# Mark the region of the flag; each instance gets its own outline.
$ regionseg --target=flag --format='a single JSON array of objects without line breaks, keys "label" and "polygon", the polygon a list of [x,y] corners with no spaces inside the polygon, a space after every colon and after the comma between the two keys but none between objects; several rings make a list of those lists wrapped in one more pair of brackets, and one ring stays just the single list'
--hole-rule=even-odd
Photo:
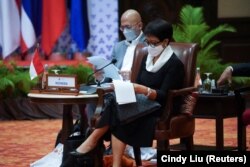
[{"label": "flag", "polygon": [[87,4],[86,0],[82,1],[83,0],[71,0],[71,4],[70,27],[70,33],[72,38],[76,43],[80,51],[82,51],[86,50],[88,43],[89,35],[89,31],[87,13]]},{"label": "flag", "polygon": [[44,50],[45,54],[49,55],[51,52],[57,40],[58,39],[65,28],[66,24],[66,7],[65,0],[43,0],[42,9],[43,7],[42,14],[42,35],[41,39],[42,45],[42,49]]},{"label": "flag", "polygon": [[25,52],[26,51],[34,45],[36,41],[36,38],[40,35],[41,31],[41,0],[22,0],[21,9],[21,48],[22,52]]},{"label": "flag", "polygon": [[2,55],[4,60],[7,56],[8,56],[18,48],[20,43],[20,19],[18,5],[16,2],[16,0],[0,0],[0,44],[2,48]]},{"label": "flag", "polygon": [[33,57],[31,62],[29,71],[31,80],[32,80],[44,71],[44,68],[40,58],[39,52],[37,47],[34,53],[33,56]]}]

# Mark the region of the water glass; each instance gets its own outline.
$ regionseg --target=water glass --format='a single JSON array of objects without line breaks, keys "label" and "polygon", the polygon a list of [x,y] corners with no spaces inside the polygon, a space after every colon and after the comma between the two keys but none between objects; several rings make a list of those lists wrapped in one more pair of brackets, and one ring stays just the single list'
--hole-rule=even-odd
[{"label": "water glass", "polygon": [[212,82],[210,78],[209,77],[212,73],[205,73],[205,74],[207,77],[204,81],[203,84],[203,93],[211,93],[211,86]]}]

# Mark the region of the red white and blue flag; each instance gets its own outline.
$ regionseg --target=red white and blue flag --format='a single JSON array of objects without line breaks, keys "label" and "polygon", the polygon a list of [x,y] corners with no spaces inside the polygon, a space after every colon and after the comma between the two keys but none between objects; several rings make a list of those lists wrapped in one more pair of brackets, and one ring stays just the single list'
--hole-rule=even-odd
[{"label": "red white and blue flag", "polygon": [[21,51],[24,52],[25,52],[32,47],[33,47],[37,39],[37,38],[41,33],[41,0],[22,0],[21,9]]},{"label": "red white and blue flag", "polygon": [[[103,56],[109,59],[111,54],[113,45],[118,39],[118,0],[101,1],[99,0],[73,0],[69,1],[63,0],[0,0],[0,57],[5,59],[15,51],[18,51],[19,46],[22,53],[28,53],[33,47],[35,43],[41,40],[41,48],[44,52],[45,56],[49,56],[53,51],[63,51],[68,53],[72,53],[78,51],[85,51],[87,45],[87,51],[92,53],[92,55],[98,55]],[[69,48],[62,47],[65,43]],[[69,5],[69,10],[67,13],[67,5]],[[65,38],[66,34],[70,38]]]}]

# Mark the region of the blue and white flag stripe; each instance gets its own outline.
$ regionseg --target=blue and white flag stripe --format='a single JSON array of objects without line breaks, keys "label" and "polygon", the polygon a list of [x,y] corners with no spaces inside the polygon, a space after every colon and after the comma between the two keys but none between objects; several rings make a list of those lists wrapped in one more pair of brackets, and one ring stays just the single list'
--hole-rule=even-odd
[{"label": "blue and white flag stripe", "polygon": [[24,43],[22,45],[22,50],[25,51],[30,48],[35,44],[36,38],[35,32],[31,19],[32,9],[32,5],[31,0],[22,0],[21,11],[21,36]]}]

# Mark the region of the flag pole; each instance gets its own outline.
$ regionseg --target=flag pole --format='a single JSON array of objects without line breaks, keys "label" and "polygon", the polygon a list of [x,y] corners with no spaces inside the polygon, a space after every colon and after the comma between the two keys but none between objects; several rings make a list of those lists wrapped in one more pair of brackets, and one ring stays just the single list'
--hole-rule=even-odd
[{"label": "flag pole", "polygon": [[22,52],[20,53],[21,55],[21,60],[25,60],[25,59],[28,54],[27,50],[26,52]]},{"label": "flag pole", "polygon": [[40,45],[39,42],[37,42],[36,47],[37,51],[39,52]]}]

